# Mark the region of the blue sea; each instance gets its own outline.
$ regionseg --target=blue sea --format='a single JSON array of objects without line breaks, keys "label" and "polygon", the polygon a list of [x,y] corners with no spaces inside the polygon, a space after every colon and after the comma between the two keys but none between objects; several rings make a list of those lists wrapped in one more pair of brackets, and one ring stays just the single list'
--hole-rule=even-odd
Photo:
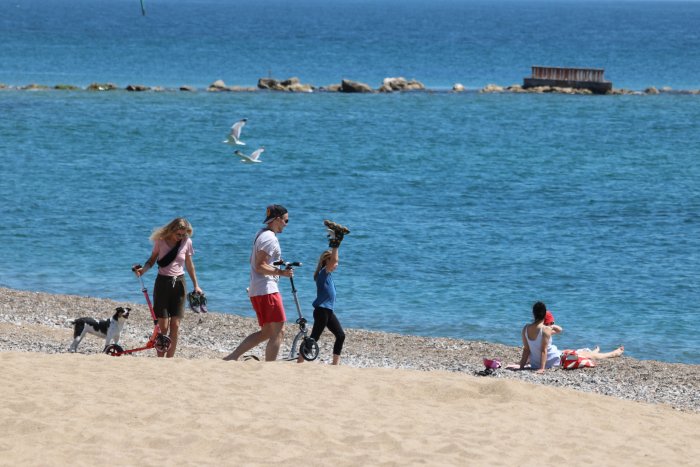
[{"label": "blue sea", "polygon": [[[700,364],[697,316],[700,299],[700,95],[681,94],[598,96],[482,94],[475,91],[487,84],[520,84],[532,65],[600,67],[617,88],[700,89],[700,2],[647,1],[317,0],[216,0],[144,1],[147,15],[142,17],[139,0],[0,0],[0,82],[9,86],[71,84],[84,87],[93,82],[199,88],[199,92],[113,92],[0,90],[0,286],[143,302],[140,287],[129,267],[149,257],[151,229],[184,215],[193,223],[196,271],[213,311],[254,316],[246,295],[249,250],[267,204],[282,203],[290,210],[290,223],[280,238],[285,259],[304,263],[294,276],[304,314],[311,317],[315,287],[311,277],[317,258],[327,245],[322,220],[329,217],[352,228],[341,248],[341,265],[334,276],[338,291],[337,312],[345,327],[520,345],[520,330],[536,300],[544,300],[566,332],[555,341],[560,348],[625,345],[627,354],[636,358]],[[328,93],[208,93],[203,90],[218,78],[230,85],[255,86],[258,78],[271,76],[325,87],[349,78],[378,87],[390,75],[419,80],[436,92],[360,95]],[[265,145],[262,164],[242,165],[223,141],[232,123],[245,116],[245,153]],[[296,315],[288,281],[281,283],[290,318]],[[446,93],[458,81],[470,90],[465,93]]]}]

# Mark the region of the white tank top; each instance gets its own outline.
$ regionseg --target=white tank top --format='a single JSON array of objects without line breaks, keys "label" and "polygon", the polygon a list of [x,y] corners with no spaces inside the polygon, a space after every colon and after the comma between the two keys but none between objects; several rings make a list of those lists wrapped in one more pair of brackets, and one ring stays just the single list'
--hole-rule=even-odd
[{"label": "white tank top", "polygon": [[[533,369],[541,369],[541,350],[543,335],[541,327],[538,331],[537,337],[533,340],[529,339],[527,331],[527,324],[523,330],[524,333],[527,340],[530,351],[530,364]],[[560,357],[561,353],[556,346],[552,344],[550,339],[549,345],[547,348],[546,363],[545,368],[551,368],[560,365]]]}]

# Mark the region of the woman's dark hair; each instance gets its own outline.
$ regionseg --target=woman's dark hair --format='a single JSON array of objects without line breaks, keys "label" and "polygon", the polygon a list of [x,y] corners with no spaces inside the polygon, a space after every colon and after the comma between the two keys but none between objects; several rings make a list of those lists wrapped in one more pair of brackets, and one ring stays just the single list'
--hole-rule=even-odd
[{"label": "woman's dark hair", "polygon": [[543,302],[539,301],[533,305],[533,307],[532,311],[534,319],[535,322],[544,320],[547,309],[545,304]]}]

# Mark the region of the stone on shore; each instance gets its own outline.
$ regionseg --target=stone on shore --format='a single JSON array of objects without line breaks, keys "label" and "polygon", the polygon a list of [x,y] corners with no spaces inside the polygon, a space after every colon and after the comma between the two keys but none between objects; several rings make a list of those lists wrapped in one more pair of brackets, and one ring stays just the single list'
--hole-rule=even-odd
[{"label": "stone on shore", "polygon": [[32,83],[21,87],[21,90],[33,91],[37,91],[48,90],[49,88],[48,86],[39,84]]},{"label": "stone on shore", "polygon": [[577,94],[584,95],[588,95],[592,94],[592,91],[588,89],[567,87],[547,86],[538,86],[526,88],[520,86],[514,85],[504,89],[507,91],[517,93],[533,93],[537,94],[548,93],[567,94],[572,95]]},{"label": "stone on shore", "polygon": [[482,93],[500,93],[504,92],[504,88],[495,84],[488,84],[479,91]]},{"label": "stone on shore", "polygon": [[[251,87],[231,86],[227,86],[223,80],[217,80],[208,86],[207,91],[210,92],[252,92],[257,91],[257,88]],[[188,86],[183,86],[179,88],[182,91],[194,91],[195,89]]]},{"label": "stone on shore", "polygon": [[297,76],[281,81],[271,78],[260,78],[257,85],[259,89],[276,91],[291,92],[313,92],[313,86],[306,84],[302,84]]},{"label": "stone on shore", "polygon": [[424,90],[425,86],[421,82],[414,80],[407,80],[402,77],[395,77],[397,78],[388,77],[383,80],[383,85],[377,90],[380,92],[387,92],[419,90]]},{"label": "stone on shore", "polygon": [[226,90],[226,85],[224,81],[222,80],[217,80],[212,83],[211,83],[207,89],[209,92],[213,92],[222,91]]},{"label": "stone on shore", "polygon": [[342,85],[340,84],[332,84],[330,85],[319,88],[323,91],[330,92],[340,92],[341,90]]},{"label": "stone on shore", "polygon": [[644,92],[646,94],[652,95],[656,95],[660,94],[660,92],[657,88],[652,86],[645,89]]},{"label": "stone on shore", "polygon": [[53,88],[57,90],[70,90],[68,91],[80,90],[80,88],[76,86],[68,84],[58,84],[53,87]]},{"label": "stone on shore", "polygon": [[564,87],[558,87],[554,86],[556,87],[552,87],[551,92],[563,94],[571,94],[569,95],[578,94],[592,94],[592,90],[580,88]]},{"label": "stone on shore", "polygon": [[179,90],[185,92],[196,92],[196,88],[191,86],[185,85],[179,87]]},{"label": "stone on shore", "polygon": [[606,94],[613,95],[633,95],[644,94],[637,91],[630,90],[628,89],[621,88],[617,89],[613,89]]},{"label": "stone on shore", "polygon": [[91,83],[87,88],[88,91],[110,91],[119,89],[118,86],[112,83]]},{"label": "stone on shore", "polygon": [[465,91],[465,87],[460,83],[455,83],[452,88],[452,91],[455,92],[463,92]]},{"label": "stone on shore", "polygon": [[370,93],[374,90],[367,84],[360,82],[344,79],[343,78],[340,88],[340,92],[349,93]]},{"label": "stone on shore", "polygon": [[142,92],[151,90],[151,88],[147,86],[143,85],[139,85],[129,84],[125,89],[130,92]]},{"label": "stone on shore", "polygon": [[529,93],[548,93],[552,91],[552,87],[548,86],[533,86],[535,87],[530,87],[526,89],[525,90]]}]

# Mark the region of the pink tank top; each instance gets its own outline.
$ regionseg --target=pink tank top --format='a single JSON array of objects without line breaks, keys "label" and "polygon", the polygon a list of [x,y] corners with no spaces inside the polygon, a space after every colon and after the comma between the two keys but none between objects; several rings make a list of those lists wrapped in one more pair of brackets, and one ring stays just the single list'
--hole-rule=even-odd
[{"label": "pink tank top", "polygon": [[[185,260],[187,255],[191,256],[194,255],[194,251],[191,239],[187,237],[181,244],[176,257],[167,267],[159,267],[158,274],[166,276],[176,277],[184,274],[184,268]],[[166,255],[173,248],[163,240],[157,240],[153,243],[158,250],[158,259],[160,259]]]}]

